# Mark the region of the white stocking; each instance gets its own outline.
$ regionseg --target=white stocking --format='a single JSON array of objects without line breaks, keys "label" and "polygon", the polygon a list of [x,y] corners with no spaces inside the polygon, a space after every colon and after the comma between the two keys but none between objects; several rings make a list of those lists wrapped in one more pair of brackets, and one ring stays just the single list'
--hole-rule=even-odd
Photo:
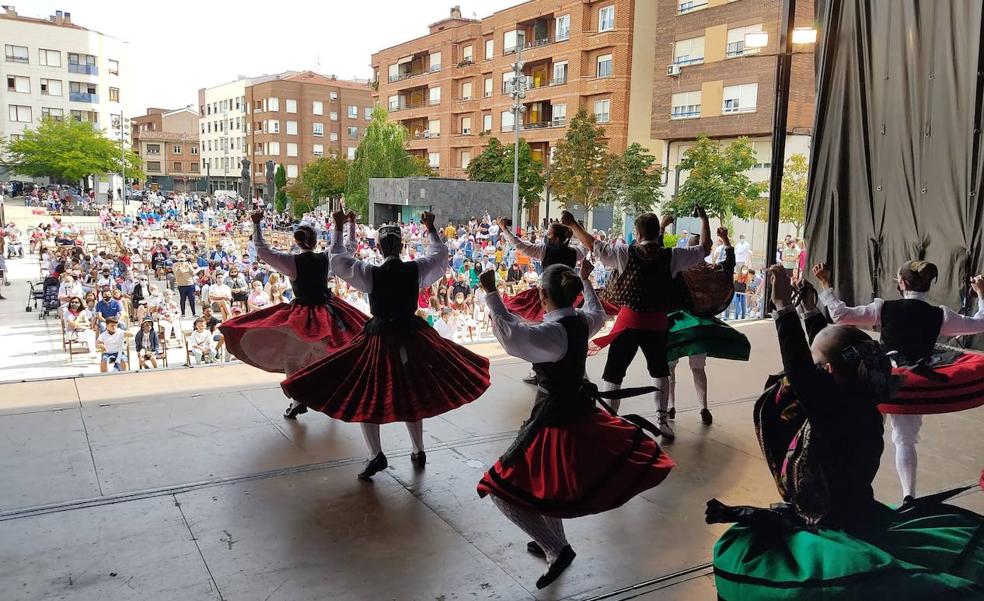
[{"label": "white stocking", "polygon": [[406,422],[406,426],[412,443],[413,451],[417,453],[424,451],[423,432],[423,426],[422,419],[414,422]]},{"label": "white stocking", "polygon": [[494,495],[489,495],[494,505],[513,523],[539,544],[546,554],[547,563],[551,563],[557,559],[564,547],[568,545],[563,529],[562,521],[557,518],[547,517],[512,504]]},{"label": "white stocking", "polygon": [[[616,384],[608,382],[603,381],[603,391],[621,390],[621,384]],[[607,399],[607,401],[616,414],[618,413],[620,407],[621,399]]]},{"label": "white stocking", "polygon": [[658,412],[664,414],[668,411],[669,403],[669,377],[659,377],[657,378],[653,378],[653,386],[658,389],[654,393],[654,399]]},{"label": "white stocking", "polygon": [[703,367],[699,368],[692,368],[692,372],[698,399],[698,401],[702,409],[707,409],[707,376]]},{"label": "white stocking", "polygon": [[675,408],[675,385],[676,383],[675,370],[679,361],[673,361],[668,363],[669,367],[669,375],[667,379],[667,397],[668,407],[672,407]]},{"label": "white stocking", "polygon": [[380,438],[380,428],[379,424],[367,423],[361,423],[362,432],[369,450],[369,459],[372,459],[382,452]]},{"label": "white stocking", "polygon": [[903,496],[915,496],[916,486],[917,459],[916,444],[919,440],[919,432],[921,428],[922,420],[922,415],[890,415],[890,421],[892,425],[892,440],[896,448],[896,465],[900,480]]}]

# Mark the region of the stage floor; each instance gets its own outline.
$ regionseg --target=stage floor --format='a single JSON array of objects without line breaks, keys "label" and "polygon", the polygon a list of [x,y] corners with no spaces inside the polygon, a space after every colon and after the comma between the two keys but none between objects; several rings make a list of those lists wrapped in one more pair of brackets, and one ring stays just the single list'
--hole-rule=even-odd
[{"label": "stage floor", "polygon": [[[359,427],[309,413],[294,423],[280,417],[286,403],[277,386],[279,377],[239,365],[7,384],[0,389],[0,600],[287,600],[416,601],[567,599],[705,600],[716,597],[708,563],[714,541],[725,527],[704,525],[704,503],[714,496],[731,503],[762,504],[777,500],[776,490],[759,454],[752,427],[751,408],[767,373],[780,369],[773,325],[765,321],[741,326],[753,341],[753,361],[743,364],[711,360],[708,367],[714,426],[700,425],[689,370],[681,365],[675,442],[664,446],[680,465],[665,482],[616,511],[566,522],[568,537],[579,555],[570,569],[550,588],[537,592],[534,583],[544,564],[525,552],[526,537],[474,491],[483,470],[506,448],[529,410],[534,389],[520,382],[529,365],[499,356],[494,359],[492,390],[475,403],[424,423],[429,450],[426,472],[414,472],[409,460],[409,440],[401,424],[383,427],[383,442],[391,467],[368,484],[355,479],[366,454]],[[984,464],[984,409],[926,419],[920,451],[920,491],[927,492],[975,480]],[[888,443],[876,484],[881,500],[895,503],[899,495],[892,448]],[[652,414],[652,398],[628,400],[625,409]],[[625,385],[646,384],[640,355]],[[963,496],[957,503],[984,511],[984,493]],[[599,377],[604,355],[589,360],[590,374]]]}]

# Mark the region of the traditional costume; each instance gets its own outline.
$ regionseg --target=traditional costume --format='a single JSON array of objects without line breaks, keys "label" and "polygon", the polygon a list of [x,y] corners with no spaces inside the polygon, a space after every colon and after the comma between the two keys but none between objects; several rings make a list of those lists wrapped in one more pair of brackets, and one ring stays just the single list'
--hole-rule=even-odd
[{"label": "traditional costume", "polygon": [[370,462],[359,477],[366,478],[388,466],[379,438],[379,424],[399,421],[406,422],[413,446],[412,463],[421,468],[425,462],[422,420],[451,410],[478,398],[490,385],[488,360],[442,337],[420,317],[416,316],[418,291],[443,278],[448,261],[448,249],[434,230],[425,256],[406,262],[399,259],[400,228],[380,228],[378,236],[386,257],[381,265],[375,266],[356,260],[337,237],[333,242],[331,263],[335,273],[355,289],[368,294],[372,317],[361,332],[344,348],[294,374],[282,383],[282,388],[289,397],[330,416],[348,422],[360,422],[370,451]]},{"label": "traditional costume", "polygon": [[[754,408],[755,427],[762,451],[785,503],[768,508],[728,507],[716,500],[708,502],[707,523],[738,522],[719,539],[714,550],[714,567],[718,597],[726,601],[819,601],[831,599],[892,599],[896,601],[932,599],[979,599],[984,591],[984,517],[941,502],[963,488],[918,500],[894,510],[875,501],[871,484],[878,469],[883,446],[883,425],[875,400],[859,391],[840,387],[830,373],[816,367],[798,317],[786,309],[776,319],[785,376],[773,376]],[[871,341],[839,350],[845,360],[857,362],[876,352]],[[806,326],[815,333],[826,324],[821,316]]]},{"label": "traditional costume", "polygon": [[[900,385],[889,400],[879,405],[881,412],[889,416],[892,427],[892,440],[896,448],[896,465],[900,478],[904,500],[916,495],[917,445],[923,414],[939,414],[973,408],[984,404],[984,356],[935,345],[938,338],[984,333],[984,303],[980,303],[975,316],[960,315],[945,307],[934,306],[927,301],[927,293],[905,290],[901,300],[883,300],[879,298],[866,306],[848,307],[829,288],[821,291],[820,296],[835,323],[868,328],[880,328],[882,346],[892,354],[895,375],[900,378]],[[919,260],[903,266],[903,271],[915,264],[932,265]]]},{"label": "traditional costume", "polygon": [[[514,443],[478,483],[479,496],[491,495],[493,501],[506,516],[536,541],[528,546],[531,552],[545,555],[550,567],[537,583],[538,589],[547,586],[573,559],[574,553],[565,537],[561,518],[579,517],[616,508],[640,492],[660,484],[675,464],[637,424],[627,420],[633,418],[656,434],[656,429],[637,416],[621,418],[595,405],[600,394],[584,377],[589,337],[601,329],[606,317],[597,297],[587,281],[583,281],[585,304],[581,312],[570,306],[546,313],[542,324],[530,325],[508,311],[497,293],[486,296],[493,321],[493,332],[508,354],[533,362],[539,381],[537,395],[530,418],[523,425]],[[629,396],[649,389],[617,391],[616,395]],[[568,270],[572,279],[578,275]]]},{"label": "traditional costume", "polygon": [[[254,238],[258,257],[291,280],[294,297],[291,303],[281,303],[227,320],[219,326],[229,352],[245,363],[266,371],[291,375],[307,365],[327,356],[345,345],[361,331],[368,318],[354,307],[331,293],[328,284],[331,273],[329,253],[306,250],[296,254],[280,252],[270,248],[263,237],[261,224],[254,224]],[[307,411],[303,405],[294,402],[284,415],[290,418]],[[353,226],[349,239],[352,244],[355,239]]]}]

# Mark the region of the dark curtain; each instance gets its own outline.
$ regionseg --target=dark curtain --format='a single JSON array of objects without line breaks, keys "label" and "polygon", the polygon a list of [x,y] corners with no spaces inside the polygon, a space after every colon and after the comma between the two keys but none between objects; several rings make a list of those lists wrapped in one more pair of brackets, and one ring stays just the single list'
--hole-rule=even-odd
[{"label": "dark curtain", "polygon": [[982,144],[981,123],[984,100],[983,0],[817,0],[816,9],[821,32],[817,55],[817,107],[810,170],[810,185],[805,233],[812,260],[831,263],[837,294],[849,304],[867,303],[874,297],[897,298],[894,279],[899,265],[910,259],[926,259],[940,266],[940,279],[932,289],[931,301],[967,311],[968,277],[984,270],[984,241],[982,237]]}]

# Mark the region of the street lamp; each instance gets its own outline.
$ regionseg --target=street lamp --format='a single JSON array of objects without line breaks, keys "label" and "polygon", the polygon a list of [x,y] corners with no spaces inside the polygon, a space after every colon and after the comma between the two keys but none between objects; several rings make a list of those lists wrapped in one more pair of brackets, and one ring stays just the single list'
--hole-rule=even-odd
[{"label": "street lamp", "polygon": [[[114,128],[118,128],[120,145],[121,159],[120,167],[121,169],[121,186],[120,190],[123,198],[121,199],[124,210],[127,205],[125,170],[126,155],[125,154],[125,140],[130,139],[130,119],[124,117],[123,112],[112,114]],[[110,211],[112,207],[113,190],[110,190],[109,199]]]},{"label": "street lamp", "polygon": [[519,217],[520,213],[519,192],[519,145],[520,139],[519,135],[522,114],[526,109],[522,102],[526,95],[527,85],[527,78],[521,73],[525,63],[522,59],[522,45],[519,44],[516,61],[512,65],[514,74],[509,86],[510,95],[513,100],[512,108],[514,123],[514,173],[512,207],[512,220],[515,228],[520,226]]}]

